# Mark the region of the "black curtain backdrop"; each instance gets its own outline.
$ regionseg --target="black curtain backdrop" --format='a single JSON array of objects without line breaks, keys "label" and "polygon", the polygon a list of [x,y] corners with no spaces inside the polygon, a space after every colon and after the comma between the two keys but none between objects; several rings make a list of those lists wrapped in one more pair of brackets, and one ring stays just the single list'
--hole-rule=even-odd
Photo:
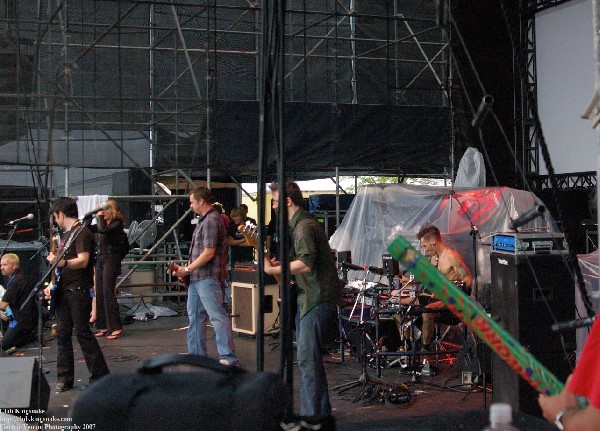
[{"label": "black curtain backdrop", "polygon": [[[372,171],[388,171],[395,174],[409,173],[442,174],[450,164],[450,135],[449,112],[447,108],[433,107],[408,107],[385,105],[337,105],[313,103],[289,103],[285,104],[285,137],[288,159],[286,164],[291,171],[300,172],[331,171],[336,167],[357,172]],[[215,121],[212,125],[211,169],[239,176],[256,174],[258,168],[258,102],[230,101],[218,101],[213,104]],[[206,169],[206,133],[202,132],[191,138],[179,138],[178,143],[174,134],[164,130],[158,130],[156,166],[159,170],[176,167],[197,170]],[[269,167],[275,172],[275,154],[269,156]]]}]

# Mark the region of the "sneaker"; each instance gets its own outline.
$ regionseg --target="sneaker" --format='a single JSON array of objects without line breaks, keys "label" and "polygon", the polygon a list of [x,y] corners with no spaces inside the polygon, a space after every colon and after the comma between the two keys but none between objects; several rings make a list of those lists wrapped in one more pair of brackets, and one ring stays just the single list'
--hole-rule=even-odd
[{"label": "sneaker", "polygon": [[239,361],[235,361],[224,359],[220,359],[219,362],[221,365],[230,366],[239,366]]}]

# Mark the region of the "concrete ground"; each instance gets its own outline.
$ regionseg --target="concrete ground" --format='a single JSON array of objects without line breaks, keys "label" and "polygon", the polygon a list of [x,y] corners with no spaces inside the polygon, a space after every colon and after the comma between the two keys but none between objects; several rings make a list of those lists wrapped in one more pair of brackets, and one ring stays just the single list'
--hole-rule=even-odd
[{"label": "concrete ground", "polygon": [[[366,430],[435,429],[446,420],[453,419],[444,428],[480,430],[487,423],[483,391],[479,385],[463,385],[458,367],[445,360],[437,364],[438,374],[428,377],[401,373],[402,368],[383,368],[381,378],[376,378],[376,372],[371,363],[364,372],[360,362],[346,351],[345,360],[341,363],[339,350],[326,357],[326,368],[328,376],[333,413],[339,430]],[[166,353],[186,353],[187,317],[181,313],[173,317],[161,317],[155,320],[136,321],[125,326],[123,336],[116,340],[98,339],[107,360],[111,373],[133,373],[147,358]],[[43,349],[43,368],[50,387],[50,399],[46,416],[57,422],[69,416],[69,409],[78,395],[86,390],[89,374],[75,338],[76,379],[74,389],[61,393],[55,392],[56,378],[56,342],[47,329],[44,334],[47,340]],[[253,336],[236,334],[234,340],[242,368],[252,371],[256,369],[256,340]],[[264,359],[265,371],[277,372],[280,352],[277,336],[268,336],[265,340]],[[19,349],[13,356],[38,356],[39,349],[32,344],[28,349]],[[297,388],[298,370],[294,365],[294,408],[298,412],[299,396]],[[213,330],[209,328],[209,356],[217,358]],[[533,424],[528,422],[527,429],[553,429],[534,418]],[[492,400],[488,390],[487,408]]]}]

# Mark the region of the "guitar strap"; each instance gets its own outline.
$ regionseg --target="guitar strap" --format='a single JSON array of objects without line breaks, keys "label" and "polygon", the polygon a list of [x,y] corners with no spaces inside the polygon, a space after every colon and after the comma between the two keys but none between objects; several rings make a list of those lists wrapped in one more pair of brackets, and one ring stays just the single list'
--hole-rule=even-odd
[{"label": "guitar strap", "polygon": [[[77,238],[80,230],[81,230],[85,227],[78,221],[72,226],[71,230],[67,233],[67,237],[64,246],[60,247],[59,254],[65,249],[65,253],[63,256],[67,253],[73,242],[75,238]],[[55,268],[57,269],[56,276],[57,274],[57,281],[56,279],[57,285],[59,280],[60,274],[59,268]]]}]

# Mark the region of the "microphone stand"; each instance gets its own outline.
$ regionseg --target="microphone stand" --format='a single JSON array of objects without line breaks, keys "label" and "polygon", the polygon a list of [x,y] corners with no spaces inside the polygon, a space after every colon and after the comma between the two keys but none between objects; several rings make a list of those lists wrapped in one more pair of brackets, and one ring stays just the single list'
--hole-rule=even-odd
[{"label": "microphone stand", "polygon": [[[50,238],[41,245],[37,250],[30,258],[29,260],[31,261],[38,256],[41,252],[43,250],[46,248],[52,239],[53,238]],[[39,241],[41,242],[45,240],[45,237],[40,237]]]},{"label": "microphone stand", "polygon": [[6,244],[5,244],[3,249],[1,253],[0,251],[0,257],[4,255],[13,236],[16,231],[17,226],[18,222],[17,222],[12,225],[12,229],[9,232],[7,236]]},{"label": "microphone stand", "polygon": [[37,294],[38,302],[38,354],[39,358],[37,390],[37,400],[38,404],[36,408],[41,411],[40,401],[41,403],[41,390],[43,374],[43,370],[42,366],[43,362],[43,327],[42,310],[43,312],[42,302],[44,298],[44,281],[49,278],[52,273],[56,268],[59,261],[61,261],[68,250],[76,241],[81,232],[91,223],[91,218],[84,218],[80,226],[71,234],[73,239],[71,241],[69,248],[64,248],[57,256],[56,260],[54,262],[36,284],[19,309],[24,310],[33,297]]},{"label": "microphone stand", "polygon": [[[451,190],[451,196],[459,203],[459,211],[463,212],[470,224],[470,235],[472,239],[472,251],[474,260],[472,282],[473,289],[472,290],[472,295],[477,303],[478,289],[477,276],[478,272],[477,257],[477,242],[482,239],[477,226],[473,222],[466,210],[462,211],[463,207],[462,203],[458,198],[454,190]],[[485,361],[485,352],[481,355],[478,354],[481,341],[478,337],[475,337],[475,353],[479,358],[480,367],[482,370],[483,402],[483,408],[487,410],[487,395]]]}]

